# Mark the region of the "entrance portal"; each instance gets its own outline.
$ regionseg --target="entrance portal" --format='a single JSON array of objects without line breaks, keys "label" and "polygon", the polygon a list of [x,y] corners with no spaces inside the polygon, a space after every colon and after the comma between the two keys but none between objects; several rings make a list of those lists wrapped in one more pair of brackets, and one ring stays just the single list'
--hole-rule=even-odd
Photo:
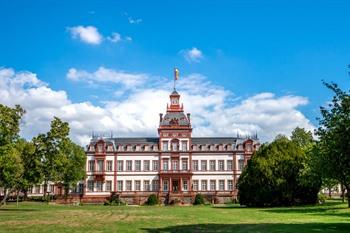
[{"label": "entrance portal", "polygon": [[179,181],[177,180],[173,180],[172,183],[172,191],[174,192],[178,192],[179,190]]}]

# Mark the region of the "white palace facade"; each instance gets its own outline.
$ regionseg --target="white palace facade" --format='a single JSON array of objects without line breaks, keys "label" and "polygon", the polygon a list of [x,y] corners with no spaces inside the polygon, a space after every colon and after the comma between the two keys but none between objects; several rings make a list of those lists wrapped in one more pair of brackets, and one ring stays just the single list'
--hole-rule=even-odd
[{"label": "white palace facade", "polygon": [[192,202],[196,193],[202,193],[209,201],[220,203],[235,199],[237,195],[236,184],[243,168],[254,152],[260,145],[257,137],[250,138],[244,137],[192,137],[192,130],[190,114],[185,114],[183,107],[180,103],[180,96],[175,89],[170,95],[170,106],[168,103],[165,115],[161,114],[159,120],[158,137],[134,138],[92,138],[86,150],[86,178],[84,182],[83,198],[84,202],[94,202],[103,201],[110,197],[112,193],[116,193],[126,203],[143,204],[150,194],[156,194],[164,204],[176,200],[186,203]]}]

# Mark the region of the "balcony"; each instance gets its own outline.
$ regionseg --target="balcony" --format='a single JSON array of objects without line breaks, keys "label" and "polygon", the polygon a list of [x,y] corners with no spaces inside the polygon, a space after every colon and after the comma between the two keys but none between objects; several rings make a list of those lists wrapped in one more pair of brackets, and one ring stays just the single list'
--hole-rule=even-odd
[{"label": "balcony", "polygon": [[160,170],[160,174],[187,174],[192,175],[192,171],[190,170]]}]

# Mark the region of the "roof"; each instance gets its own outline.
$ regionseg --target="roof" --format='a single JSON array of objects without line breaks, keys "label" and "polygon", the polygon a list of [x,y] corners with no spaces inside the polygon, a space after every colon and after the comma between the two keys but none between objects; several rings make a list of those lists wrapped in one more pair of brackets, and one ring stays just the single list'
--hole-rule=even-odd
[{"label": "roof", "polygon": [[235,144],[237,140],[237,138],[235,137],[193,137],[192,140],[192,144],[227,144]]},{"label": "roof", "polygon": [[190,124],[187,118],[183,112],[170,112],[166,113],[160,124],[162,126],[174,125],[185,126],[189,126]]},{"label": "roof", "polygon": [[[122,137],[124,138],[107,138],[103,140],[109,141],[113,141],[115,145],[122,144],[158,144],[159,140],[159,138],[157,137],[146,137],[148,138],[134,137],[126,138]],[[95,140],[98,141],[99,139]],[[93,140],[92,141],[93,143]]]}]

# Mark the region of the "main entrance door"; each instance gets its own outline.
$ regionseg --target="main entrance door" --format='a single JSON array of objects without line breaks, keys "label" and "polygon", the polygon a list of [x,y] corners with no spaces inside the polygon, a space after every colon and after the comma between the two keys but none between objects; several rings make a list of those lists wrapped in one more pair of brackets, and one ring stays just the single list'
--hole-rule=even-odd
[{"label": "main entrance door", "polygon": [[178,192],[179,190],[179,181],[177,180],[173,180],[172,183],[172,191],[174,192]]}]

